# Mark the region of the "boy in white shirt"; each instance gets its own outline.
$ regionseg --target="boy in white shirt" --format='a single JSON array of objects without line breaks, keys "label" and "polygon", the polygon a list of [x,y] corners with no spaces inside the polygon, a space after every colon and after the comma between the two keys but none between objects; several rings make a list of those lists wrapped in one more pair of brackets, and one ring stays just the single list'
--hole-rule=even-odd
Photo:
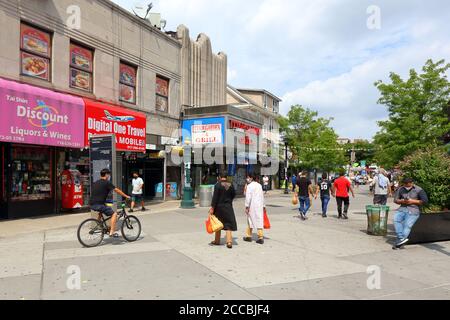
[{"label": "boy in white shirt", "polygon": [[146,211],[144,204],[143,192],[144,182],[142,178],[140,178],[137,172],[133,172],[132,188],[133,186],[132,195],[132,200],[130,212],[133,212],[135,207],[136,203],[140,203],[142,207],[142,211]]}]

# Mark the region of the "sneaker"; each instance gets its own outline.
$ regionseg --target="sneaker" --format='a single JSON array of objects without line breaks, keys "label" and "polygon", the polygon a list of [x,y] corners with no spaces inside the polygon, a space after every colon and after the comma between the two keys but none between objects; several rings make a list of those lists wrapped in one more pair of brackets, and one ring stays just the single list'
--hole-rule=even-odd
[{"label": "sneaker", "polygon": [[264,239],[259,239],[255,242],[258,244],[263,245],[264,243]]},{"label": "sneaker", "polygon": [[148,211],[147,210],[144,206],[142,209],[142,212]]},{"label": "sneaker", "polygon": [[303,221],[307,220],[305,219],[307,218],[303,215],[305,214],[300,214],[300,219]]},{"label": "sneaker", "polygon": [[345,215],[344,213],[343,218],[344,220],[348,220],[349,219],[346,213]]},{"label": "sneaker", "polygon": [[325,218],[329,217],[325,214],[322,214],[323,219],[324,218]]},{"label": "sneaker", "polygon": [[133,213],[134,211],[135,210],[131,209],[130,208],[129,213]]},{"label": "sneaker", "polygon": [[338,215],[338,219],[342,219],[342,215]]},{"label": "sneaker", "polygon": [[252,242],[252,238],[250,237],[245,237],[244,236],[243,241],[248,242]]},{"label": "sneaker", "polygon": [[399,248],[403,247],[405,245],[409,242],[409,239],[401,239],[403,240],[399,240],[396,244],[396,247]]}]

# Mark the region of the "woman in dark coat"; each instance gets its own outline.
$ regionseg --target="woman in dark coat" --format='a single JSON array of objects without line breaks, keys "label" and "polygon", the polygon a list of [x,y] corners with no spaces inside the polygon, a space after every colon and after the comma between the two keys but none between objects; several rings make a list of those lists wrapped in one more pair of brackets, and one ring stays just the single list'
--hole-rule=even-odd
[{"label": "woman in dark coat", "polygon": [[[219,182],[215,186],[211,207],[210,214],[214,214],[222,223],[224,226],[224,231],[226,231],[226,239],[227,247],[231,250],[233,242],[232,232],[237,230],[237,225],[234,211],[233,206],[233,201],[236,195],[235,190],[232,184],[227,181],[227,174],[221,174]],[[215,233],[215,241],[212,242],[211,245],[220,245],[221,235],[221,231]]]}]

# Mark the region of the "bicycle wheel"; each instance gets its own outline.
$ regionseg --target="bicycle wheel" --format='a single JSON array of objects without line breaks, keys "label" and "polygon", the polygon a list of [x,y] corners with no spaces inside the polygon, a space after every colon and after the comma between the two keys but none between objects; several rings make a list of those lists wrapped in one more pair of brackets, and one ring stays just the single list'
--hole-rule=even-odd
[{"label": "bicycle wheel", "polygon": [[98,246],[102,242],[104,237],[104,233],[103,226],[101,222],[95,219],[88,219],[80,224],[77,234],[79,242],[85,247],[90,248]]},{"label": "bicycle wheel", "polygon": [[121,230],[123,238],[127,241],[130,242],[134,242],[138,240],[140,236],[141,232],[141,224],[138,218],[134,216],[128,216],[128,217],[124,219]]}]

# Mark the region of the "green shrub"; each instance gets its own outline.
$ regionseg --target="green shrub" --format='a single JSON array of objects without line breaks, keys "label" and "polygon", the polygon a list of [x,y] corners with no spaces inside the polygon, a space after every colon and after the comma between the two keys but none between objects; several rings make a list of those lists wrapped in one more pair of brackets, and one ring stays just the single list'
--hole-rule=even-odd
[{"label": "green shrub", "polygon": [[433,147],[424,150],[420,150],[408,157],[402,162],[400,163],[400,167],[403,172],[404,176],[412,177],[417,185],[423,188],[426,192],[429,198],[429,204],[426,209],[426,212],[433,212],[446,210],[450,209],[450,157],[443,148]]}]

